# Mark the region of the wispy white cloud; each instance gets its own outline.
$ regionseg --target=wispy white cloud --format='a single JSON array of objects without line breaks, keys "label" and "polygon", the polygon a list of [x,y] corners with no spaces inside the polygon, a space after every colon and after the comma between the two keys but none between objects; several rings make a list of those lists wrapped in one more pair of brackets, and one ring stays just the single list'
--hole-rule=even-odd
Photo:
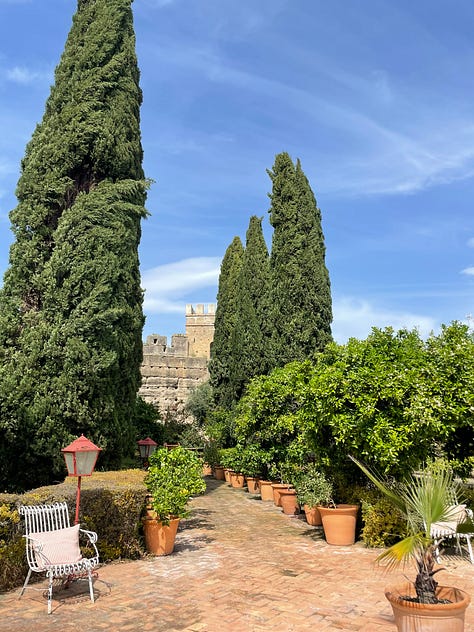
[{"label": "wispy white cloud", "polygon": [[[253,70],[240,69],[233,60],[227,59],[210,44],[189,46],[182,42],[167,42],[165,46],[155,49],[155,55],[166,57],[166,63],[199,73],[205,81],[227,85],[253,94],[258,98],[275,100],[298,113],[297,121],[304,117],[312,121],[313,126],[323,126],[343,134],[350,140],[341,156],[337,146],[325,154],[323,162],[317,155],[319,190],[351,195],[406,194],[474,177],[474,119],[460,115],[452,116],[458,107],[458,103],[424,103],[419,93],[397,91],[385,71],[373,70],[369,78],[350,74],[346,71],[335,69],[332,75],[335,81],[358,91],[358,99],[343,101],[337,96],[321,93],[316,89],[317,83],[304,89],[295,82],[278,80]],[[384,105],[391,103],[394,107],[371,111],[367,106],[368,94],[377,95],[377,101]],[[394,112],[412,109],[413,103],[419,103],[416,111],[409,119]]]},{"label": "wispy white cloud", "polygon": [[46,82],[44,81],[52,82],[54,77],[53,71],[36,71],[23,66],[15,66],[15,67],[5,70],[4,75],[7,80],[14,83],[22,85],[29,85],[36,82]]},{"label": "wispy white cloud", "polygon": [[372,327],[384,328],[390,326],[395,330],[406,328],[410,330],[416,328],[424,338],[437,329],[438,324],[433,318],[415,313],[392,311],[380,308],[366,300],[349,297],[345,297],[334,300],[333,305],[334,318],[332,329],[334,339],[341,344],[346,342],[351,337],[364,339],[370,334]]},{"label": "wispy white cloud", "polygon": [[171,5],[178,1],[176,0],[145,0],[145,5],[146,5],[152,8],[156,8],[160,9]]},{"label": "wispy white cloud", "polygon": [[154,313],[162,312],[167,313],[183,313],[183,307],[187,295],[197,290],[207,287],[217,286],[220,269],[221,259],[217,257],[196,257],[158,266],[144,271],[142,275],[142,285],[145,290],[144,308],[145,312]]},{"label": "wispy white cloud", "polygon": [[467,243],[468,247],[473,248],[474,248],[474,237],[473,237],[469,239]]},{"label": "wispy white cloud", "polygon": [[474,267],[467,267],[461,271],[461,273],[470,276],[474,276]]}]

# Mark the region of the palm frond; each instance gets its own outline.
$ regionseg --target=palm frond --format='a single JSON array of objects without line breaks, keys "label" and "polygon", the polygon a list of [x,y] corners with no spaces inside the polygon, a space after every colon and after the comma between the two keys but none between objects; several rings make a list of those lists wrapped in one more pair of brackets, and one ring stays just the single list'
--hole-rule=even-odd
[{"label": "palm frond", "polygon": [[382,563],[387,570],[393,570],[417,558],[421,551],[425,542],[425,538],[423,534],[418,533],[407,537],[393,545],[387,549],[377,557],[377,562]]}]

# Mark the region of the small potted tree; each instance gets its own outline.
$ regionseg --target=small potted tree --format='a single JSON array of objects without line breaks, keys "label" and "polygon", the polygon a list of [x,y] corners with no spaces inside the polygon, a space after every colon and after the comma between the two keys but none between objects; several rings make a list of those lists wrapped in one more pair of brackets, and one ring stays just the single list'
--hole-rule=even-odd
[{"label": "small potted tree", "polygon": [[204,492],[206,488],[202,475],[202,460],[191,450],[179,446],[171,449],[165,447],[157,449],[149,458],[149,468],[144,482],[149,492],[151,509],[143,520],[143,527],[146,547],[148,552],[157,555],[167,555],[173,551],[176,534],[180,519],[188,515],[186,508],[188,502],[191,497]]},{"label": "small potted tree", "polygon": [[307,522],[313,526],[322,526],[321,514],[318,507],[322,505],[328,506],[332,503],[333,488],[332,484],[316,464],[309,464],[304,469],[302,474],[295,483],[295,487],[298,500],[304,510]]},{"label": "small potted tree", "polygon": [[258,444],[248,444],[242,449],[241,456],[241,465],[247,484],[248,492],[251,494],[259,494],[260,490],[260,478],[264,470],[269,457],[267,451],[263,450]]},{"label": "small potted tree", "polygon": [[[387,562],[387,566],[393,568],[411,561],[415,563],[417,573],[413,584],[387,588],[385,594],[392,607],[397,628],[401,632],[408,632],[427,629],[431,632],[462,632],[464,628],[464,619],[465,611],[470,602],[470,596],[462,590],[452,587],[439,586],[433,575],[443,568],[435,568],[435,541],[431,534],[431,526],[438,523],[448,522],[456,509],[457,495],[460,491],[460,487],[453,478],[452,471],[444,463],[433,463],[420,472],[395,486],[388,484],[357,460],[351,457],[366,475],[406,518],[409,535],[390,547],[379,556],[377,560]],[[469,524],[466,528],[473,530],[474,525]],[[464,529],[461,524],[458,529]]]}]

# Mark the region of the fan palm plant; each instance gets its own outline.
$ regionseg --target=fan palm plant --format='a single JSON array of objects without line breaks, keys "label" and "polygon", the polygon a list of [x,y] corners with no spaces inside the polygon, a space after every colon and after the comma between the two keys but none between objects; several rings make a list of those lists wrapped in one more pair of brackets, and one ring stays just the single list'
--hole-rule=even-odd
[{"label": "fan palm plant", "polygon": [[458,501],[457,497],[462,487],[454,480],[452,470],[445,464],[436,462],[429,465],[419,473],[411,475],[407,480],[395,485],[390,485],[354,457],[350,457],[376,486],[402,513],[406,518],[409,535],[383,552],[377,559],[387,563],[387,568],[394,568],[413,560],[416,566],[417,572],[414,584],[418,602],[425,604],[440,603],[435,594],[438,583],[433,577],[441,568],[435,569],[435,542],[431,534],[431,526],[435,523],[449,521],[452,517],[454,506]]}]

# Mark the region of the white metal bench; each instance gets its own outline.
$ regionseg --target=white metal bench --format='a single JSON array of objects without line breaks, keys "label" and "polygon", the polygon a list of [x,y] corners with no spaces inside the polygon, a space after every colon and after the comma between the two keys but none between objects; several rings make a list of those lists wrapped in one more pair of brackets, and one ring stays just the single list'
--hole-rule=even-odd
[{"label": "white metal bench", "polygon": [[[49,580],[48,595],[48,614],[51,614],[53,578],[68,578],[75,579],[88,576],[91,601],[94,602],[93,581],[92,571],[99,563],[99,554],[96,546],[97,534],[91,531],[80,529],[80,525],[70,526],[69,512],[66,502],[42,505],[20,506],[19,511],[20,515],[24,516],[25,524],[26,553],[29,569],[26,579],[19,596],[21,598],[29,581],[32,572],[45,573]],[[79,536],[84,536],[93,554],[89,557],[83,557],[79,543]]]}]

